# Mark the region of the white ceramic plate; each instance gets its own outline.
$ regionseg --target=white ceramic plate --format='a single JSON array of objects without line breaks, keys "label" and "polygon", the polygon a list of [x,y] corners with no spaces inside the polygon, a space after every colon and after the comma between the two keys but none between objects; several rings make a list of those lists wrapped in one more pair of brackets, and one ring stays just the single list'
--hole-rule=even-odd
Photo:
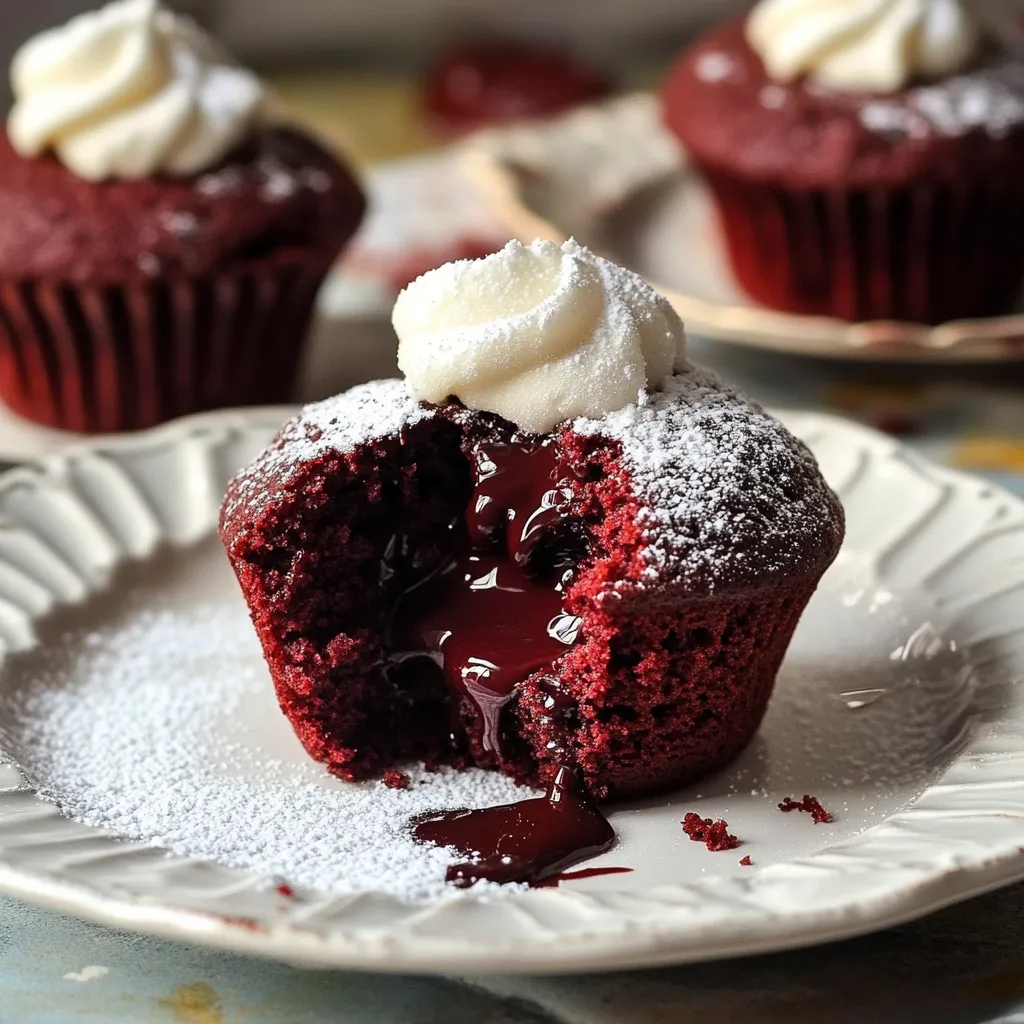
[{"label": "white ceramic plate", "polygon": [[691,332],[715,339],[776,350],[830,358],[928,362],[980,362],[1024,358],[1024,306],[1007,316],[949,322],[937,326],[885,321],[862,323],[777,312],[755,304],[735,282],[726,257],[709,195],[699,176],[687,166],[678,145],[662,127],[655,98],[645,93],[620,98],[549,121],[481,133],[467,144],[464,163],[469,174],[511,234],[527,242],[538,236],[560,242],[570,235],[641,273],[671,299]]},{"label": "white ceramic plate", "polygon": [[[0,890],[105,922],[300,963],[378,970],[562,972],[696,960],[807,944],[883,927],[1024,876],[1024,504],[980,482],[927,464],[890,439],[832,418],[787,413],[786,422],[810,443],[847,507],[850,528],[843,552],[812,602],[787,658],[767,720],[751,749],[729,771],[673,796],[613,809],[620,845],[596,863],[634,868],[633,873],[590,879],[495,900],[453,897],[414,905],[369,892],[341,896],[307,890],[283,900],[262,877],[124,842],[61,816],[13,765],[0,766]],[[240,610],[240,596],[213,532],[226,479],[268,440],[285,410],[218,413],[181,421],[145,434],[90,442],[0,479],[0,749],[31,762],[23,722],[13,710],[28,687],[73,688],[80,680],[37,667],[68,628],[111,626],[131,602],[187,607],[202,601]],[[286,764],[307,761],[274,704],[269,684],[223,725],[224,741],[250,746],[249,771],[274,758]],[[682,836],[678,821],[688,809],[726,819],[745,844],[739,851],[713,854]],[[778,813],[777,801],[812,792],[837,816],[833,826],[814,826],[807,815]],[[159,669],[169,689],[196,684],[172,656]],[[241,670],[266,673],[256,653]],[[74,650],[60,650],[56,664],[74,664]]]}]

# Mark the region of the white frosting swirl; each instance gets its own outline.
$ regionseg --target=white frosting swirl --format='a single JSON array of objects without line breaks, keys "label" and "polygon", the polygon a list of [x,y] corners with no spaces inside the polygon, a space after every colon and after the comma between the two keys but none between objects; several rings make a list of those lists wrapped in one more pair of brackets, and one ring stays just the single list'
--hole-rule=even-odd
[{"label": "white frosting swirl", "polygon": [[683,325],[669,303],[635,274],[597,256],[571,240],[561,246],[539,240],[527,246],[512,240],[499,252],[480,260],[465,260],[447,264],[418,278],[397,297],[392,320],[399,339],[399,363],[414,396],[423,401],[440,402],[454,395],[470,408],[497,413],[529,432],[547,432],[568,418],[595,418],[637,402],[648,388],[655,389],[683,358]]},{"label": "white frosting swirl", "polygon": [[10,75],[16,100],[7,123],[11,143],[22,156],[32,157],[52,148],[68,168],[85,179],[97,181],[109,178],[138,179],[156,175],[187,176],[211,168],[245,138],[260,115],[266,94],[257,76],[235,65],[229,56],[191,21],[158,7],[157,0],[119,0],[95,12],[83,14],[26,42],[14,56]]},{"label": "white frosting swirl", "polygon": [[824,86],[840,90],[890,93],[897,92],[913,79],[944,77],[962,70],[977,52],[981,38],[981,25],[964,0],[761,0],[747,19],[747,37],[773,79],[784,82],[806,74]]}]

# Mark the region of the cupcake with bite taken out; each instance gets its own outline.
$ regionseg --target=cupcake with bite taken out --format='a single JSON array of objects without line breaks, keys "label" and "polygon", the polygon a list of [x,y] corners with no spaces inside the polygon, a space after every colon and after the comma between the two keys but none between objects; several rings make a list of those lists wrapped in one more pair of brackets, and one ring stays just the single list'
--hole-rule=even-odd
[{"label": "cupcake with bite taken out", "polygon": [[930,323],[1004,313],[1012,307],[1024,280],[1024,61],[1000,48],[966,0],[761,0],[747,17],[727,23],[699,40],[675,65],[662,89],[664,118],[711,185],[736,279],[755,300],[782,310],[856,320],[891,319]]},{"label": "cupcake with bite taken out", "polygon": [[720,768],[741,752],[758,729],[795,624],[843,539],[843,513],[808,450],[772,417],[685,359],[682,324],[668,303],[637,276],[574,244],[512,242],[492,257],[450,263],[417,279],[400,296],[393,311],[405,380],[376,381],[307,408],[283,426],[271,446],[232,481],[221,511],[220,534],[250,610],[283,709],[309,754],[344,779],[369,778],[408,760],[498,769],[530,785],[553,785],[566,767],[598,798],[623,797],[666,789]]},{"label": "cupcake with bite taken out", "polygon": [[174,416],[218,406],[275,402],[288,398],[319,284],[361,219],[365,200],[350,172],[306,133],[273,120],[260,79],[237,65],[189,19],[175,15],[152,0],[120,0],[27,41],[14,57],[11,74],[16,99],[0,147],[0,397],[20,414],[41,423],[81,431],[108,431],[144,427]]}]

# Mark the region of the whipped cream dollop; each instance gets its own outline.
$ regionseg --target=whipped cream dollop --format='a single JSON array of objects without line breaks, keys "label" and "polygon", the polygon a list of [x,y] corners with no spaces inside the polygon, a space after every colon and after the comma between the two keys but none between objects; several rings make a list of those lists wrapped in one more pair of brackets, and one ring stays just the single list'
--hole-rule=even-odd
[{"label": "whipped cream dollop", "polygon": [[453,395],[470,408],[497,413],[529,432],[548,432],[559,423],[574,417],[596,418],[641,400],[646,391],[656,389],[684,358],[684,327],[669,303],[634,273],[596,255],[571,240],[560,246],[540,239],[527,246],[512,240],[499,252],[482,259],[455,261],[419,277],[398,296],[392,320],[399,339],[399,364],[416,399],[438,403]]},{"label": "whipped cream dollop", "polygon": [[11,143],[22,156],[32,157],[52,148],[71,171],[87,180],[138,179],[156,175],[187,176],[212,168],[249,134],[262,111],[266,94],[258,77],[241,67],[192,21],[160,8],[156,0],[120,0],[34,37],[22,46],[13,59],[11,74],[15,102],[7,123]]},{"label": "whipped cream dollop", "polygon": [[747,20],[747,37],[773,79],[785,82],[807,74],[824,86],[837,90],[894,93],[914,79],[932,79],[954,74],[969,64],[979,48],[982,35],[980,23],[965,0],[761,0]]}]

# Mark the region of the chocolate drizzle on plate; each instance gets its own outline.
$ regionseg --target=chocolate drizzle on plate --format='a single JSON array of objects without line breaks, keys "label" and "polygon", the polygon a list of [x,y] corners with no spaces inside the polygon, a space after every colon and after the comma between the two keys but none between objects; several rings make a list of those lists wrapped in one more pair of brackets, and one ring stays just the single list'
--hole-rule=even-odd
[{"label": "chocolate drizzle on plate", "polygon": [[533,885],[558,874],[571,865],[606,852],[615,843],[615,832],[603,814],[579,790],[573,769],[563,764],[545,796],[479,810],[453,810],[421,818],[413,824],[413,835],[418,841],[452,848],[468,859],[450,866],[445,879],[459,887],[467,887],[482,879],[500,883],[525,882]]},{"label": "chocolate drizzle on plate", "polygon": [[598,877],[628,873],[632,873],[633,869],[626,867],[609,866],[601,867],[586,868],[570,871],[564,871],[557,874],[548,876],[534,886],[538,888],[553,888],[558,886],[563,882],[581,880],[594,877]]}]

